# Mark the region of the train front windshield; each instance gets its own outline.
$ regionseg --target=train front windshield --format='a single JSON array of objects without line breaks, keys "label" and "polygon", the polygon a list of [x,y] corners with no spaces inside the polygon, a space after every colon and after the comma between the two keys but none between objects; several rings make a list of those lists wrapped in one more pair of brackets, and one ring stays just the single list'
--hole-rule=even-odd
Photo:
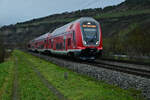
[{"label": "train front windshield", "polygon": [[94,23],[84,23],[82,26],[82,31],[84,44],[87,45],[97,45],[97,43],[99,40],[99,34],[97,33],[99,33],[97,25]]}]

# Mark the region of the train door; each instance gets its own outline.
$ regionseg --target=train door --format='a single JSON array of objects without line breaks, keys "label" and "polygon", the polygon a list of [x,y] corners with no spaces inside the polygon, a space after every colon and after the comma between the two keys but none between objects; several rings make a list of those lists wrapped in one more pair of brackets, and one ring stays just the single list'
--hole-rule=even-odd
[{"label": "train door", "polygon": [[46,49],[48,49],[49,43],[49,38],[47,38],[46,41]]},{"label": "train door", "polygon": [[42,49],[46,49],[47,45],[47,42],[45,38],[43,45],[44,43],[44,48]]},{"label": "train door", "polygon": [[46,49],[49,49],[49,36],[46,40]]},{"label": "train door", "polygon": [[66,50],[66,36],[64,36],[64,50]]},{"label": "train door", "polygon": [[48,45],[48,49],[51,49],[51,39],[49,39]]},{"label": "train door", "polygon": [[75,35],[75,31],[73,29],[73,48],[77,47],[76,46],[76,40]]},{"label": "train door", "polygon": [[66,40],[68,40],[67,43],[68,50],[69,49],[71,49],[71,38],[70,37]]},{"label": "train door", "polygon": [[53,49],[53,39],[51,39],[51,49]]}]

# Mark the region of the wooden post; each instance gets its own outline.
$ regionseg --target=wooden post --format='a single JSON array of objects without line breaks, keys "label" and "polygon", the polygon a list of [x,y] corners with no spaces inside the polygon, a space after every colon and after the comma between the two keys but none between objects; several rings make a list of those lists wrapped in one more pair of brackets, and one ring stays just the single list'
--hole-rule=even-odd
[{"label": "wooden post", "polygon": [[68,73],[66,72],[64,72],[64,77],[67,81],[68,77]]}]

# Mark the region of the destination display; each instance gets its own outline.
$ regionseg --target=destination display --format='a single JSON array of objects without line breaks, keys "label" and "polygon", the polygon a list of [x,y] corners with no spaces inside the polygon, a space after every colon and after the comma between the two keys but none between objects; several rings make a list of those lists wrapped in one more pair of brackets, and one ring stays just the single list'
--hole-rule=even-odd
[{"label": "destination display", "polygon": [[97,26],[95,25],[83,25],[83,27],[90,27],[95,28]]}]

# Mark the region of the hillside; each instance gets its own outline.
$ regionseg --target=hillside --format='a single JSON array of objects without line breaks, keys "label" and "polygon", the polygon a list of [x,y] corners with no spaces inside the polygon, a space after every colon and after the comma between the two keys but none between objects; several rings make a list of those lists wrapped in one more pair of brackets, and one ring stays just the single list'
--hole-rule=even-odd
[{"label": "hillside", "polygon": [[[3,26],[0,30],[0,34],[4,34],[5,36],[5,45],[8,44],[11,46],[14,45],[24,47],[25,45],[28,41],[49,31],[51,32],[55,29],[63,25],[81,17],[88,16],[93,17],[98,21],[101,23],[103,35],[104,45],[104,51],[110,54],[122,54],[135,55],[140,53],[140,55],[145,55],[149,56],[150,54],[150,48],[147,43],[150,43],[150,39],[146,38],[150,36],[150,28],[149,30],[150,24],[150,0],[126,0],[126,1],[116,6],[110,6],[103,9],[99,8],[93,9],[88,9],[80,10],[72,12],[65,12],[61,14],[57,14],[37,19],[35,19],[25,22],[21,23],[17,23],[16,25]],[[146,42],[146,45],[142,45],[145,44]],[[141,41],[143,42],[138,42]]]}]

